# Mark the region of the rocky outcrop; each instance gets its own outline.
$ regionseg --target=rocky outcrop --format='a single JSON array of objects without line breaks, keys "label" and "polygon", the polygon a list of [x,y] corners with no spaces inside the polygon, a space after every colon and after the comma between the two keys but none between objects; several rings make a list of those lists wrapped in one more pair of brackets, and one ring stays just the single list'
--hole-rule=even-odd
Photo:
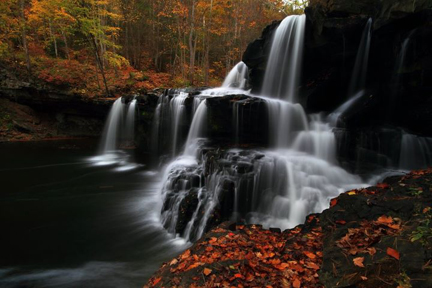
[{"label": "rocky outcrop", "polygon": [[432,180],[432,169],[421,171],[415,171],[404,176],[391,177],[374,187],[349,191],[330,201],[332,207],[321,214],[308,216],[305,224],[282,232],[277,229],[264,230],[258,225],[238,225],[225,223],[209,232],[189,249],[179,256],[161,267],[144,287],[218,287],[222,286],[249,287],[390,287],[432,287],[432,277],[430,272],[432,260],[432,192],[429,185]]}]

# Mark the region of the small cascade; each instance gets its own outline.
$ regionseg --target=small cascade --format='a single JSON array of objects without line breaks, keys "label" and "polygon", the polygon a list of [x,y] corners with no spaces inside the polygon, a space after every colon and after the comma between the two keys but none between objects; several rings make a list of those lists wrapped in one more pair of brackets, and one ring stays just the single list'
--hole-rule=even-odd
[{"label": "small cascade", "polygon": [[135,121],[137,105],[137,101],[134,97],[128,104],[125,98],[119,97],[114,103],[106,121],[104,130],[99,149],[99,156],[89,159],[97,165],[111,165],[116,164],[127,165],[127,167],[119,168],[122,171],[134,168],[136,165],[130,165],[129,161],[131,157],[130,153],[127,153],[121,149],[134,147],[135,135]]},{"label": "small cascade", "polygon": [[110,152],[117,150],[118,146],[118,140],[123,123],[124,117],[124,105],[122,102],[122,98],[118,98],[114,103],[112,107],[106,122],[101,142],[100,150],[101,154],[107,154]]},{"label": "small cascade", "polygon": [[205,130],[207,122],[207,109],[206,100],[203,100],[199,105],[194,115],[193,121],[192,121],[187,140],[185,146],[184,155],[189,156],[196,156],[197,149],[199,148],[199,142],[205,134]]},{"label": "small cascade", "polygon": [[339,118],[343,114],[355,103],[361,98],[362,98],[365,93],[362,89],[361,91],[357,92],[354,96],[337,108],[335,111],[328,115],[328,121],[332,127],[337,127]]},{"label": "small cascade", "polygon": [[270,146],[277,148],[285,148],[290,147],[295,137],[295,133],[309,130],[308,125],[307,116],[303,108],[300,104],[294,104],[285,101],[266,98],[264,98],[267,105],[269,121],[270,141]]},{"label": "small cascade", "polygon": [[179,131],[182,120],[185,118],[185,111],[186,109],[184,103],[189,94],[182,92],[174,96],[170,103],[170,107],[171,119],[172,123],[171,126],[172,130],[171,134],[173,138],[172,141],[172,156],[177,155],[179,143]]},{"label": "small cascade", "polygon": [[422,169],[426,168],[432,165],[432,138],[420,137],[415,135],[409,134],[404,132],[402,135],[401,148],[400,152],[399,167],[401,169],[407,170]]},{"label": "small cascade", "polygon": [[124,137],[127,142],[128,146],[133,146],[133,144],[135,140],[135,128],[136,112],[136,108],[137,100],[133,99],[130,103],[127,110],[126,118],[125,133],[125,137]]},{"label": "small cascade", "polygon": [[372,18],[370,18],[367,22],[365,27],[357,54],[354,68],[350,84],[348,93],[349,97],[356,95],[359,91],[364,89],[366,85],[367,71],[368,67],[371,38]]},{"label": "small cascade", "polygon": [[222,85],[222,87],[227,88],[234,88],[245,89],[247,81],[248,73],[248,67],[242,62],[238,62],[240,63],[236,64],[226,77]]},{"label": "small cascade", "polygon": [[333,132],[332,133],[332,128],[329,124],[324,122],[320,114],[311,115],[311,122],[309,125],[309,130],[306,130],[299,132],[292,146],[294,150],[304,152],[326,161],[330,163],[337,163],[336,156],[336,138]]},{"label": "small cascade", "polygon": [[287,16],[280,24],[275,33],[263,83],[261,94],[270,97],[282,99],[292,102],[296,102],[296,91],[299,83],[301,72],[301,67],[303,51],[306,15]]},{"label": "small cascade", "polygon": [[154,156],[157,157],[169,150],[172,158],[181,155],[182,148],[187,140],[189,126],[191,123],[196,112],[197,112],[201,102],[201,99],[197,97],[192,97],[186,92],[179,90],[167,90],[164,94],[159,97],[158,103],[155,112],[155,116],[153,121],[152,136],[152,147]]},{"label": "small cascade", "polygon": [[357,54],[352,76],[351,79],[348,92],[348,100],[329,115],[328,120],[333,127],[337,126],[339,118],[353,105],[365,94],[364,90],[366,86],[367,72],[369,59],[369,55],[371,39],[372,17],[367,22],[363,32],[362,37],[359,48]]}]

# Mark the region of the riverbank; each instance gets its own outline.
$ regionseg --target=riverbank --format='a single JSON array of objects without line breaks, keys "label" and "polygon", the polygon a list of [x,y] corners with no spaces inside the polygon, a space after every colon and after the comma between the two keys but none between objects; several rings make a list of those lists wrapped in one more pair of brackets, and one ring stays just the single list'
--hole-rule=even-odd
[{"label": "riverbank", "polygon": [[308,216],[305,224],[282,232],[277,229],[264,230],[258,225],[238,225],[225,223],[209,232],[188,250],[170,262],[166,262],[144,287],[224,287],[228,286],[243,287],[432,287],[432,281],[432,193],[431,189],[432,169],[428,169],[388,178],[377,186],[345,192],[331,201],[331,207],[320,214]]}]

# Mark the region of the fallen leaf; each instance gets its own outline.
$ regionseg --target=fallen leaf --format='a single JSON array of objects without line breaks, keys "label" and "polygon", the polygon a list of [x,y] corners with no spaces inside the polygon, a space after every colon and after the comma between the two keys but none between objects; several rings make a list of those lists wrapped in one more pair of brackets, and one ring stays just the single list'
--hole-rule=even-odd
[{"label": "fallen leaf", "polygon": [[332,199],[330,202],[330,207],[333,207],[337,205],[338,200],[335,198],[336,199]]},{"label": "fallen leaf", "polygon": [[293,282],[293,287],[296,288],[300,288],[301,287],[301,283],[299,279],[295,279]]},{"label": "fallen leaf", "polygon": [[347,194],[351,196],[354,195],[356,195],[357,194],[355,190],[351,190],[353,191],[349,191]]},{"label": "fallen leaf", "polygon": [[153,281],[153,285],[157,285],[161,280],[163,278],[160,277],[158,278],[157,278]]},{"label": "fallen leaf", "polygon": [[374,247],[369,248],[367,249],[369,254],[372,256],[376,254],[377,251],[376,250]]},{"label": "fallen leaf", "polygon": [[173,259],[170,263],[170,266],[172,266],[178,263],[178,260],[177,259]]},{"label": "fallen leaf", "polygon": [[358,258],[354,258],[353,261],[354,265],[360,267],[364,268],[363,261],[364,261],[364,257],[356,257]]},{"label": "fallen leaf", "polygon": [[364,282],[365,281],[369,279],[365,276],[361,276],[361,278]]},{"label": "fallen leaf", "polygon": [[308,251],[304,251],[303,253],[309,258],[311,259],[315,259],[316,257],[316,255],[315,254]]},{"label": "fallen leaf", "polygon": [[203,272],[205,276],[207,276],[211,274],[212,272],[212,270],[207,268],[204,268]]},{"label": "fallen leaf", "polygon": [[398,260],[400,259],[400,255],[398,251],[389,247],[387,249],[387,254],[392,257]]},{"label": "fallen leaf", "polygon": [[378,223],[385,224],[389,224],[393,223],[393,221],[392,217],[384,215],[380,217],[377,220]]}]

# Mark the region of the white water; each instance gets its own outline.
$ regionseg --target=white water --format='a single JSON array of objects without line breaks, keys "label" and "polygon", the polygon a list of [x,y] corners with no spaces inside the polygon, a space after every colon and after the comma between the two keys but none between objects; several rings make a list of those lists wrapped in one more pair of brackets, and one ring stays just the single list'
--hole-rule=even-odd
[{"label": "white water", "polygon": [[296,102],[296,90],[298,86],[300,78],[302,57],[303,53],[304,35],[306,19],[304,14],[299,16],[289,16],[282,21],[275,33],[265,75],[261,94],[267,96],[286,100],[292,102]]},{"label": "white water", "polygon": [[196,153],[199,147],[199,140],[204,136],[207,122],[207,108],[206,99],[199,104],[199,105],[196,111],[192,122],[190,128],[187,140],[185,146],[185,150],[183,154],[187,156],[196,156]]},{"label": "white water", "polygon": [[402,138],[400,154],[399,166],[401,169],[410,170],[426,168],[432,164],[432,138],[420,137],[416,135],[405,133],[402,134]]},{"label": "white water", "polygon": [[122,98],[118,98],[114,103],[107,119],[104,130],[101,143],[101,154],[107,154],[117,149],[118,138],[120,133],[121,128],[124,115],[124,106],[122,102]]},{"label": "white water", "polygon": [[248,71],[248,67],[242,62],[239,62],[229,73],[226,77],[222,85],[222,87],[229,88],[236,88],[243,89],[246,87]]},{"label": "white water", "polygon": [[171,134],[173,138],[172,141],[172,154],[173,156],[177,155],[177,152],[179,143],[179,133],[180,125],[182,124],[182,120],[184,120],[185,114],[185,108],[184,104],[186,99],[189,95],[187,93],[181,92],[178,94],[176,94],[170,103],[170,108],[172,120],[172,125],[171,123],[172,130]]},{"label": "white water", "polygon": [[125,140],[126,140],[128,144],[132,145],[134,143],[135,135],[135,126],[136,112],[136,108],[137,100],[133,99],[129,104],[127,112],[126,120],[125,133]]}]

